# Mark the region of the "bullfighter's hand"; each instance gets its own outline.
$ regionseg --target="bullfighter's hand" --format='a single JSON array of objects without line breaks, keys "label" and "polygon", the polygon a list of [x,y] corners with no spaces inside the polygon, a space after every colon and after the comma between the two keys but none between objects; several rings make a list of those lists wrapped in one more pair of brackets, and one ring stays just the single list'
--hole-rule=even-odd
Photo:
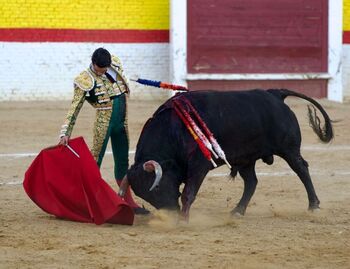
[{"label": "bullfighter's hand", "polygon": [[58,144],[61,145],[67,145],[69,140],[69,136],[62,136],[60,139]]}]

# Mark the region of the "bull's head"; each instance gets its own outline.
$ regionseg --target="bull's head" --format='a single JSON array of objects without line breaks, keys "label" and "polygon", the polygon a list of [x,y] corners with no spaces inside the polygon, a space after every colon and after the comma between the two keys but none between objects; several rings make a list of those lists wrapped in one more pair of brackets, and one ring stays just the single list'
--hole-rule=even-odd
[{"label": "bull's head", "polygon": [[178,180],[175,175],[175,173],[172,173],[172,169],[162,169],[161,165],[155,161],[151,160],[141,164],[132,166],[128,171],[127,176],[123,179],[123,184],[121,188],[121,193],[130,184],[132,189],[136,195],[148,202],[156,208],[178,209],[179,207],[178,198],[180,197]]}]

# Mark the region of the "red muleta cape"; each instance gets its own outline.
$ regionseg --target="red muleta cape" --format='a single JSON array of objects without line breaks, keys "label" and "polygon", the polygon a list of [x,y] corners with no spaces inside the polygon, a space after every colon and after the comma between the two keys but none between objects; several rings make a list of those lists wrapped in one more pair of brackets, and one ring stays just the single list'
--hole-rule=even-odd
[{"label": "red muleta cape", "polygon": [[51,148],[43,149],[34,160],[26,172],[23,184],[25,190],[29,197],[42,209],[46,212],[61,218],[82,222],[89,222],[97,224],[109,223],[131,225],[133,224],[134,217],[134,213],[131,207],[121,198],[117,194],[101,177],[100,171],[83,138],[79,137],[69,141],[69,144],[80,157],[79,158],[65,146],[56,146]]}]

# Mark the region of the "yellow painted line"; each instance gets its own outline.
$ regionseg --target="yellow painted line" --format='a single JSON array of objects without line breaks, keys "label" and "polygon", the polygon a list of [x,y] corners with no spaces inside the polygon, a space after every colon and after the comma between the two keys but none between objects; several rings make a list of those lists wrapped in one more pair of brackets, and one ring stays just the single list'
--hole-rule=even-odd
[{"label": "yellow painted line", "polygon": [[85,0],[14,0],[10,1],[6,0],[0,0],[0,28],[42,28],[73,29],[131,29],[150,30],[154,29],[165,30],[169,30],[169,0],[99,0],[97,1]]},{"label": "yellow painted line", "polygon": [[350,0],[343,0],[343,30],[346,31],[350,31]]}]

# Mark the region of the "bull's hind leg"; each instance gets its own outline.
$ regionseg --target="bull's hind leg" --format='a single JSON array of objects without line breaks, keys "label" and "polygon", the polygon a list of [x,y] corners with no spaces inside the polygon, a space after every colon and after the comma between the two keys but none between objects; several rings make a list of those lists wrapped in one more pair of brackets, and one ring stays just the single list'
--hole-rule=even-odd
[{"label": "bull's hind leg", "polygon": [[244,215],[249,202],[255,191],[257,183],[257,179],[255,169],[255,162],[252,164],[247,166],[241,167],[238,169],[240,174],[244,181],[244,191],[242,196],[239,202],[236,207],[232,210],[231,214],[237,214]]},{"label": "bull's hind leg", "polygon": [[320,202],[317,196],[310,176],[308,167],[308,163],[304,160],[300,154],[299,152],[298,154],[292,155],[290,154],[286,156],[282,156],[287,162],[289,165],[298,176],[304,185],[308,196],[309,204],[309,210],[312,210],[320,208],[319,207]]}]

